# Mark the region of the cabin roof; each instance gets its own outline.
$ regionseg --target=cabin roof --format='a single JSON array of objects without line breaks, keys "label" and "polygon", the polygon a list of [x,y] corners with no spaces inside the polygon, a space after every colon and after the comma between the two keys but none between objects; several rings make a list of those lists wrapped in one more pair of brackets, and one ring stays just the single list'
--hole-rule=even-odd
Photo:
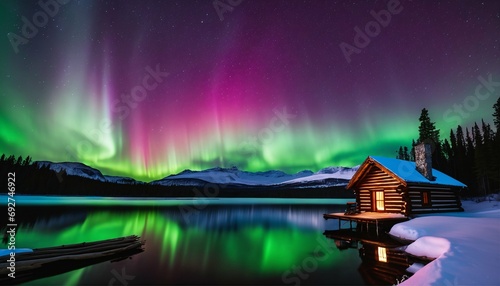
[{"label": "cabin roof", "polygon": [[[435,169],[432,169],[432,174],[435,180],[429,180],[417,171],[415,162],[377,156],[369,156],[362,165],[373,162],[381,166],[383,170],[385,170],[391,173],[402,181],[409,183],[452,186],[459,187],[467,187],[466,185],[451,177]],[[355,181],[359,180],[368,169],[361,166],[358,171],[352,178],[347,187],[350,188],[355,184]]]}]

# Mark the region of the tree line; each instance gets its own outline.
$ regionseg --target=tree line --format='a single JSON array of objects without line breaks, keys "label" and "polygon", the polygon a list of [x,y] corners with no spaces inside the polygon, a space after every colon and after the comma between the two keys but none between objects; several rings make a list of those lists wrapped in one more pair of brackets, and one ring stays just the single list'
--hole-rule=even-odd
[{"label": "tree line", "polygon": [[463,128],[460,124],[455,129],[451,129],[448,137],[441,141],[440,134],[440,130],[436,128],[435,123],[431,120],[427,109],[422,109],[419,119],[419,137],[411,142],[411,149],[405,146],[400,146],[396,156],[398,159],[415,161],[414,146],[423,142],[430,144],[432,149],[432,163],[434,168],[451,176],[467,185],[469,189],[468,195],[472,196],[485,195],[500,191],[500,97],[493,106],[493,118],[494,128],[482,119],[479,125],[476,121],[473,126]]},{"label": "tree line", "polygon": [[[135,197],[197,197],[203,188],[199,188],[196,192],[193,187],[187,186],[166,186],[149,184],[140,182],[133,184],[121,184],[110,182],[104,182],[79,176],[69,175],[63,170],[58,172],[53,170],[47,165],[40,166],[32,163],[32,159],[28,156],[24,160],[21,156],[17,158],[13,155],[7,157],[3,154],[0,158],[0,173],[5,175],[10,172],[16,172],[16,196],[21,194],[40,195],[85,196]],[[346,190],[341,186],[335,186],[328,188],[307,188],[291,189],[280,187],[270,187],[266,189],[261,187],[234,189],[221,187],[217,193],[217,197],[273,197],[296,198],[327,198],[352,197],[352,192]],[[206,186],[214,187],[214,184],[207,184]]]}]

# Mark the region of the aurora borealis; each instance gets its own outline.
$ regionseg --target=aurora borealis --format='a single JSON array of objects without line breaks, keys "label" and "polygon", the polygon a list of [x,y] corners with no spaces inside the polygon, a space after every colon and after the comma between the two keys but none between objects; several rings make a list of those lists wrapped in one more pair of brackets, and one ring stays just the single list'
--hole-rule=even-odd
[{"label": "aurora borealis", "polygon": [[[393,156],[400,145],[408,145],[417,136],[418,117],[422,108],[427,108],[445,138],[458,123],[466,127],[482,119],[492,123],[492,106],[500,93],[500,1],[400,1],[400,13],[392,15],[388,23],[347,61],[340,47],[342,42],[355,46],[356,26],[363,31],[374,18],[372,11],[376,13],[396,3],[392,1],[218,1],[226,5],[238,3],[219,18],[214,1],[76,1],[21,1],[0,1],[1,36],[0,45],[0,153],[30,156],[35,160],[79,161],[111,175],[122,175],[149,181],[188,169],[198,170],[219,166],[234,166],[250,171],[278,169],[293,173],[305,169],[317,170],[327,166],[351,166],[359,164],[369,155]],[[496,84],[482,88],[489,96],[477,96],[477,87],[489,79]]]}]

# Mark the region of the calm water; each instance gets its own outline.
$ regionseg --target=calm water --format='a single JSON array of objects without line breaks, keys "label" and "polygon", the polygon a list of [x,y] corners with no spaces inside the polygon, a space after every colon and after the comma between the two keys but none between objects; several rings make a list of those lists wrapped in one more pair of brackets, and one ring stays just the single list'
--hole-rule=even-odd
[{"label": "calm water", "polygon": [[[95,284],[104,285],[187,284],[270,284],[291,285],[302,284],[359,285],[367,282],[359,271],[362,262],[358,249],[339,250],[332,239],[325,238],[323,231],[337,229],[337,221],[325,221],[322,217],[323,213],[343,211],[346,200],[318,199],[280,199],[140,200],[66,199],[53,197],[43,199],[18,196],[16,214],[18,228],[16,246],[33,248],[53,246],[125,236],[135,234],[146,240],[145,251],[120,262],[105,262],[52,277],[36,280],[28,283],[34,285],[54,285]],[[119,272],[126,276],[126,280],[116,279]]]}]

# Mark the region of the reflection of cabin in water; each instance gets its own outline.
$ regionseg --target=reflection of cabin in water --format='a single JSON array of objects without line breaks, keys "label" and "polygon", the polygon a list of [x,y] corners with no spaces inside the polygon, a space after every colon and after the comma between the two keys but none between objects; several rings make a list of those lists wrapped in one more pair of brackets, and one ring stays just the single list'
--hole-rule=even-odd
[{"label": "reflection of cabin in water", "polygon": [[459,193],[466,185],[439,171],[432,169],[430,145],[418,144],[415,148],[416,162],[407,161],[389,158],[371,156],[366,159],[351,179],[347,187],[355,192],[356,198],[357,212],[374,212],[397,213],[407,216],[423,213],[454,211],[463,211],[461,204]]},{"label": "reflection of cabin in water", "polygon": [[407,277],[411,275],[407,270],[411,263],[408,257],[403,251],[378,245],[362,242],[362,246],[359,250],[359,253],[362,263],[358,269],[366,284],[373,285],[384,285],[382,284],[394,285],[397,281],[401,281],[405,276]]},{"label": "reflection of cabin in water", "polygon": [[412,269],[417,269],[419,265],[426,265],[429,261],[420,259],[406,254],[401,246],[400,242],[393,240],[388,236],[384,235],[377,237],[371,236],[367,233],[354,231],[345,229],[340,230],[325,230],[324,235],[328,238],[333,239],[338,249],[342,251],[350,251],[357,250],[361,259],[361,263],[358,269],[366,285],[393,285],[403,281],[413,274],[409,271],[409,267],[413,265]]}]

